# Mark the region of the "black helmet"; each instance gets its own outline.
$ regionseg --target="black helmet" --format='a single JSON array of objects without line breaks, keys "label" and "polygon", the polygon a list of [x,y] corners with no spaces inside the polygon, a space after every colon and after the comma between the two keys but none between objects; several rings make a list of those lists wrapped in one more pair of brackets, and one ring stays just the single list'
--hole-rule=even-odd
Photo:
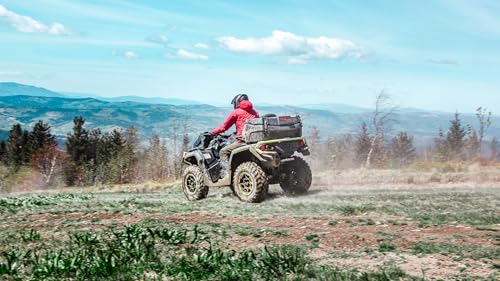
[{"label": "black helmet", "polygon": [[249,100],[248,96],[245,94],[239,94],[235,96],[231,102],[231,104],[233,104],[234,109],[239,108],[239,105],[241,101],[245,100]]}]

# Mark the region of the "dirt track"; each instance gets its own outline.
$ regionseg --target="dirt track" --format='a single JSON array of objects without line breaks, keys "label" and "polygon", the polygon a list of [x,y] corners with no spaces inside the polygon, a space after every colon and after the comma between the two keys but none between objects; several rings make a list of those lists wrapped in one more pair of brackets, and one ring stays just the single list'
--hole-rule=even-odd
[{"label": "dirt track", "polygon": [[[490,262],[467,259],[457,260],[452,256],[439,254],[435,255],[420,255],[388,252],[375,255],[365,251],[368,249],[377,249],[384,234],[393,236],[392,242],[398,250],[409,251],[419,242],[428,241],[435,243],[455,243],[464,246],[491,246],[500,241],[491,238],[497,231],[493,230],[485,231],[462,225],[451,226],[447,225],[421,228],[414,223],[403,225],[395,225],[385,224],[375,221],[375,225],[357,225],[350,222],[360,219],[365,220],[371,217],[376,218],[373,213],[357,216],[352,216],[347,220],[341,220],[332,225],[330,217],[308,218],[278,217],[263,220],[258,218],[239,216],[220,216],[201,213],[180,215],[148,214],[94,213],[90,214],[82,213],[69,213],[60,215],[40,214],[26,216],[25,220],[33,222],[32,227],[40,229],[63,225],[66,221],[78,219],[80,229],[88,229],[95,228],[94,223],[98,221],[101,227],[112,224],[134,224],[149,219],[191,226],[190,225],[210,223],[223,225],[229,229],[236,229],[240,227],[249,227],[253,229],[261,230],[258,235],[241,235],[234,233],[223,243],[229,248],[238,250],[276,244],[309,245],[309,241],[303,238],[312,234],[317,235],[319,242],[310,255],[320,263],[341,266],[374,269],[388,260],[393,261],[410,275],[421,276],[423,272],[433,278],[444,278],[451,275],[464,274],[479,276],[487,276],[495,272]],[[340,255],[344,254],[352,257],[340,257],[332,256],[332,251]],[[281,231],[287,235],[275,235],[272,231]]]},{"label": "dirt track", "polygon": [[105,229],[111,225],[137,224],[156,226],[184,226],[190,230],[196,225],[204,226],[209,231],[221,234],[214,242],[228,249],[240,250],[279,244],[301,245],[309,249],[309,257],[321,264],[333,265],[343,268],[357,268],[363,271],[376,269],[380,266],[395,265],[408,274],[420,277],[424,274],[429,279],[456,279],[470,276],[483,277],[493,276],[500,261],[500,242],[498,218],[499,210],[499,189],[495,187],[451,187],[443,185],[419,187],[401,185],[382,189],[376,186],[354,188],[347,186],[332,188],[315,186],[308,196],[286,197],[273,186],[269,200],[259,205],[243,204],[236,199],[226,190],[212,190],[208,198],[199,202],[187,202],[178,188],[161,193],[97,193],[88,201],[62,202],[55,205],[24,207],[12,213],[0,213],[0,233],[23,233],[34,227],[45,237],[67,239],[66,233],[74,231],[97,231]]}]

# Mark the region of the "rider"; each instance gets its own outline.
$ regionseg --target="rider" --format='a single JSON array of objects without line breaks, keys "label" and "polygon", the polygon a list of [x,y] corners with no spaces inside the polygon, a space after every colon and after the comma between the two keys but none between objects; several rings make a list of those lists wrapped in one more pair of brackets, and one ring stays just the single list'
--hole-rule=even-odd
[{"label": "rider", "polygon": [[[236,135],[237,137],[242,135],[243,129],[246,121],[250,119],[257,118],[260,116],[253,108],[253,106],[246,94],[237,94],[233,99],[231,103],[234,109],[229,115],[225,122],[211,132],[214,136],[224,132],[231,128],[235,123],[236,127]],[[236,138],[236,140],[222,148],[219,153],[223,167],[226,168],[229,160],[229,156],[233,150],[243,145],[242,141]]]}]

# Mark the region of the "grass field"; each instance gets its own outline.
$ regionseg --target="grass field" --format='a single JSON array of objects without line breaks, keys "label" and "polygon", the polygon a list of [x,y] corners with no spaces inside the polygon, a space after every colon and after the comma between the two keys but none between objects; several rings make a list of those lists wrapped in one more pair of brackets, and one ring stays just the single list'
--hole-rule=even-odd
[{"label": "grass field", "polygon": [[436,186],[432,187],[404,185],[391,187],[359,186],[313,187],[308,195],[299,197],[287,197],[280,192],[279,187],[271,187],[269,199],[260,204],[247,204],[240,202],[225,189],[211,191],[207,199],[197,202],[187,202],[179,188],[164,188],[157,192],[101,191],[92,193],[75,190],[28,195],[20,194],[0,197],[0,280],[296,280],[498,280],[500,265],[500,187],[482,187]]}]

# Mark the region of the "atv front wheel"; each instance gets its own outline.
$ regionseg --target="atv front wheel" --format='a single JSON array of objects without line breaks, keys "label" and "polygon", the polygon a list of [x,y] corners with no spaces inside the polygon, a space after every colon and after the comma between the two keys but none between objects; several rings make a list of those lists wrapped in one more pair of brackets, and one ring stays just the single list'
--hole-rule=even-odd
[{"label": "atv front wheel", "polygon": [[188,200],[193,201],[200,200],[206,198],[209,190],[208,186],[205,186],[203,173],[199,167],[194,165],[189,165],[191,166],[186,167],[183,174],[183,186],[182,184],[183,191]]},{"label": "atv front wheel", "polygon": [[257,203],[262,202],[265,198],[267,194],[268,190],[268,181],[267,177],[265,173],[259,165],[253,162],[244,162],[238,166],[233,176],[233,188],[237,197],[242,201],[247,202],[253,203]]},{"label": "atv front wheel", "polygon": [[280,185],[285,193],[294,194],[302,194],[306,193],[309,189],[311,185],[312,179],[312,173],[310,168],[307,162],[303,159],[299,157],[294,157],[294,160],[283,164],[282,169],[283,174],[286,176],[281,180]]}]

